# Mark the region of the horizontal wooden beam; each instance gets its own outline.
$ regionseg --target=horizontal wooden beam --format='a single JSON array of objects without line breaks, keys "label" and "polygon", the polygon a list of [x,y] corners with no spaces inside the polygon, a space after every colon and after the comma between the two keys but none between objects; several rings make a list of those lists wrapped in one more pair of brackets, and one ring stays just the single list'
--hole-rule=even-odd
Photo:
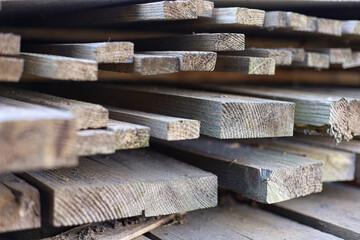
[{"label": "horizontal wooden beam", "polygon": [[275,65],[276,60],[271,58],[254,57],[242,56],[218,55],[215,68],[215,71],[228,72],[232,72],[253,75],[275,75]]},{"label": "horizontal wooden beam", "polygon": [[20,58],[15,57],[1,56],[0,57],[0,81],[9,82],[15,82],[19,81],[22,75],[24,67],[24,60]]},{"label": "horizontal wooden beam", "polygon": [[113,131],[111,131],[100,129],[91,129],[89,130],[83,130],[77,131],[76,143],[77,149],[77,154],[80,156],[86,156],[100,154],[110,154],[115,152],[115,135]]},{"label": "horizontal wooden beam", "polygon": [[0,55],[19,55],[20,53],[20,47],[21,37],[18,35],[17,35],[10,33],[4,33],[0,32]]}]

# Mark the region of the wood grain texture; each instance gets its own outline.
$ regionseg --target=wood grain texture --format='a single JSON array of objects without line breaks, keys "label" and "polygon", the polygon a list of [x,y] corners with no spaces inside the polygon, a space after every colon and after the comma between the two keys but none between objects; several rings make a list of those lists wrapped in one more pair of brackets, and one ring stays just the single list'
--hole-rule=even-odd
[{"label": "wood grain texture", "polygon": [[[101,103],[107,105],[161,114],[170,116],[193,119],[201,122],[200,132],[202,134],[218,138],[250,138],[280,136],[292,136],[293,132],[293,125],[294,103],[283,102],[238,96],[214,93],[163,87],[135,86],[101,85],[95,87],[82,85],[72,89],[73,93],[67,88],[63,94],[73,95],[84,100]],[[88,93],[85,95],[80,95],[78,91]],[[61,91],[60,86],[56,90]]]},{"label": "wood grain texture", "polygon": [[214,207],[217,203],[217,179],[214,175],[182,163],[149,150],[132,150],[119,152],[114,155],[92,157],[92,159],[82,158],[78,167],[67,169],[60,169],[52,171],[36,171],[24,173],[25,178],[40,189],[44,199],[43,212],[49,214],[43,218],[54,226],[68,226],[142,215],[149,216],[167,215],[173,213],[193,210],[201,208]]},{"label": "wood grain texture", "polygon": [[347,61],[343,63],[343,68],[346,69],[352,68],[356,68],[360,67],[360,51],[353,51],[351,55],[351,58]]},{"label": "wood grain texture", "polygon": [[206,210],[202,210],[190,213],[186,215],[187,223],[178,225],[162,226],[156,229],[152,230],[148,236],[152,239],[163,240],[171,240],[175,239],[179,240],[196,239],[231,240],[260,240],[264,239],[275,240],[285,238],[291,240],[300,240],[313,239],[330,240],[341,239],[334,236],[276,215],[257,208],[255,208],[242,204],[226,204],[222,206]]},{"label": "wood grain texture", "polygon": [[289,89],[285,89],[256,86],[234,86],[218,85],[214,86],[208,85],[205,88],[213,90],[238,94],[275,99],[285,101],[290,101],[296,103],[295,114],[295,121],[296,127],[305,133],[310,134],[326,134],[334,137],[338,143],[343,139],[348,140],[352,139],[354,135],[358,135],[360,130],[359,128],[360,124],[359,123],[360,119],[358,110],[360,103],[358,99],[340,97],[335,95],[318,93],[313,93],[305,91]]},{"label": "wood grain texture", "polygon": [[143,39],[131,40],[136,46],[137,50],[146,51],[160,50],[177,51],[240,51],[244,50],[245,46],[245,38],[244,34],[234,33],[195,33],[193,34],[186,34],[182,35],[165,37],[157,38],[151,38]]},{"label": "wood grain texture", "polygon": [[0,172],[14,172],[41,168],[46,169],[67,166],[73,166],[77,164],[76,151],[74,147],[75,141],[75,122],[72,114],[59,110],[47,108],[2,97],[0,97],[0,135],[2,136],[0,139],[0,165],[1,163]]},{"label": "wood grain texture", "polygon": [[234,28],[256,26],[258,27],[263,26],[265,18],[265,11],[256,9],[252,9],[236,7],[230,8],[214,8],[212,18],[203,22],[202,24],[212,27],[216,28],[220,26],[224,26]]},{"label": "wood grain texture", "polygon": [[24,60],[20,58],[3,56],[0,56],[0,81],[9,82],[15,82],[19,81],[22,75],[24,67]]},{"label": "wood grain texture", "polygon": [[317,49],[311,49],[312,52],[318,52],[327,54],[329,56],[330,64],[342,64],[351,60],[352,53],[351,48],[319,48]]},{"label": "wood grain texture", "polygon": [[197,17],[200,18],[211,18],[213,15],[214,4],[212,1],[202,0],[194,0],[192,1],[196,3],[195,4],[197,11]]},{"label": "wood grain texture", "polygon": [[200,136],[200,122],[196,120],[181,118],[174,117],[151,113],[133,110],[124,109],[112,107],[108,107],[109,112],[112,119],[144,125],[150,127],[150,136],[157,138],[170,141],[180,140],[195,139]]},{"label": "wood grain texture", "polygon": [[247,48],[243,51],[233,52],[225,52],[221,54],[223,54],[237,56],[247,56],[252,57],[269,58],[273,58],[275,61],[276,65],[290,65],[292,61],[292,53],[290,50],[282,49],[277,49],[257,48]]},{"label": "wood grain texture", "polygon": [[70,99],[63,98],[59,97],[38,92],[25,90],[11,87],[1,86],[0,89],[0,96],[11,98],[17,100],[31,103],[64,110],[69,112],[74,115],[77,129],[100,128],[106,127],[108,123],[108,117],[109,113],[105,108],[99,105]]},{"label": "wood grain texture", "polygon": [[80,43],[58,44],[22,44],[22,52],[40,53],[44,54],[57,55],[69,57],[93,60],[99,63],[129,63],[133,62],[134,48],[134,44],[130,42],[101,42],[97,43]]},{"label": "wood grain texture", "polygon": [[17,35],[10,33],[4,33],[0,32],[0,55],[19,55],[20,51],[20,45],[21,37],[18,35]]},{"label": "wood grain texture", "polygon": [[40,219],[40,196],[38,190],[30,185],[28,183],[12,174],[4,174],[0,176],[0,212],[1,216],[0,221],[0,232],[4,232],[17,231],[27,229],[39,228],[41,226]]},{"label": "wood grain texture", "polygon": [[299,62],[295,61],[292,62],[291,66],[308,68],[323,69],[328,69],[330,66],[330,58],[328,54],[313,52],[306,52],[304,61]]},{"label": "wood grain texture", "polygon": [[238,56],[222,55],[218,55],[215,68],[215,71],[228,72],[233,72],[252,75],[275,75],[275,59],[258,57]]},{"label": "wood grain texture", "polygon": [[335,184],[324,185],[324,190],[320,193],[311,195],[306,197],[285,202],[274,205],[274,211],[277,213],[301,223],[342,238],[352,240],[359,239],[360,235],[360,221],[359,204],[360,192],[359,188],[351,187],[345,185]]},{"label": "wood grain texture", "polygon": [[350,20],[346,21],[343,21],[342,24],[342,34],[345,35],[360,35],[360,21],[356,20]]},{"label": "wood grain texture", "polygon": [[255,144],[260,147],[261,147],[278,151],[285,153],[289,153],[298,155],[306,157],[310,159],[321,161],[323,164],[321,169],[322,173],[322,182],[350,181],[354,179],[355,167],[355,154],[350,153],[345,151],[328,149],[329,148],[323,148],[318,146],[314,146],[291,139],[285,139],[262,140],[258,140],[250,141],[250,143]]},{"label": "wood grain texture", "polygon": [[199,140],[174,142],[157,141],[152,144],[156,148],[173,156],[180,160],[194,165],[217,175],[219,179],[219,186],[237,192],[243,196],[254,200],[260,202],[269,204],[307,195],[316,192],[320,192],[322,188],[321,179],[321,162],[290,154],[285,155],[282,153],[266,150],[262,150],[244,145],[241,145],[237,142],[224,141],[202,137]]},{"label": "wood grain texture", "polygon": [[337,36],[341,36],[342,34],[342,21],[338,20],[329,19],[323,18],[317,18],[317,26],[316,31],[317,33],[330,35]]},{"label": "wood grain texture", "polygon": [[296,61],[297,62],[303,62],[305,59],[305,50],[302,48],[276,48],[276,49],[284,51],[290,51],[292,54],[292,62]]},{"label": "wood grain texture", "polygon": [[77,149],[77,154],[80,156],[84,156],[100,154],[110,154],[115,152],[115,135],[113,131],[104,130],[100,129],[91,129],[89,130],[83,130],[77,131],[76,143]]},{"label": "wood grain texture", "polygon": [[213,71],[215,67],[217,56],[218,55],[214,52],[194,51],[145,51],[147,52],[143,52],[143,54],[150,54],[168,56],[173,56],[179,58],[180,64],[180,71]]},{"label": "wood grain texture", "polygon": [[180,61],[177,56],[167,55],[156,55],[138,54],[134,54],[134,63],[128,63],[106,64],[102,64],[98,67],[103,70],[121,72],[125,73],[129,73],[143,75],[150,75],[165,74],[177,72],[180,70]]},{"label": "wood grain texture", "polygon": [[134,149],[148,147],[149,145],[150,132],[150,128],[140,125],[130,123],[126,122],[122,122],[117,120],[109,119],[107,130],[113,131],[115,135],[115,149],[117,150]]},{"label": "wood grain texture", "polygon": [[278,11],[267,11],[265,15],[264,27],[267,28],[271,28],[275,29],[278,28],[299,29],[303,29],[307,27],[307,16],[302,14],[292,12]]},{"label": "wood grain texture", "polygon": [[96,61],[59,56],[42,54],[25,53],[21,53],[21,56],[24,58],[25,62],[24,72],[27,73],[47,78],[61,80],[81,80],[86,81],[97,80],[97,75],[98,69]]}]

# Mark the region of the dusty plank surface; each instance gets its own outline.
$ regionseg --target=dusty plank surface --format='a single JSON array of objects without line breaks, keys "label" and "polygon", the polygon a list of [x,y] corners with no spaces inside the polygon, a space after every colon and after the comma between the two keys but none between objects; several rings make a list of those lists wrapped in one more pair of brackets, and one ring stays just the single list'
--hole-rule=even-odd
[{"label": "dusty plank surface", "polygon": [[68,226],[142,215],[143,212],[146,217],[163,215],[216,206],[217,202],[217,180],[216,176],[172,159],[149,150],[129,150],[106,156],[95,156],[90,158],[81,158],[79,166],[75,168],[61,169],[50,171],[37,171],[27,172],[23,174],[25,178],[40,189],[44,202],[44,213],[48,213],[43,219],[54,226]]},{"label": "dusty plank surface", "polygon": [[292,62],[296,61],[297,62],[303,62],[305,59],[305,50],[302,48],[276,48],[281,50],[290,51],[292,54]]},{"label": "dusty plank surface", "polygon": [[202,0],[193,0],[194,3],[195,1],[195,5],[197,9],[197,16],[201,18],[211,18],[213,15],[214,4],[212,1]]},{"label": "dusty plank surface", "polygon": [[320,230],[334,235],[344,239],[354,240],[360,238],[360,214],[359,210],[360,206],[359,200],[360,196],[360,188],[337,184],[329,184],[324,186],[324,189],[321,193],[315,194],[302,198],[275,204],[273,210],[277,213],[294,220]]},{"label": "dusty plank surface", "polygon": [[250,143],[255,144],[260,147],[268,149],[276,150],[285,153],[290,153],[306,157],[310,159],[317,160],[321,161],[323,163],[321,171],[322,171],[322,182],[350,181],[354,179],[355,167],[356,164],[355,159],[355,154],[339,150],[336,150],[314,146],[290,139],[274,139],[272,140],[258,140],[250,141]]},{"label": "dusty plank surface", "polygon": [[351,48],[319,48],[315,49],[311,49],[311,52],[315,52],[324,53],[328,55],[329,57],[330,64],[342,64],[349,61],[351,59],[351,55],[352,53]]},{"label": "dusty plank surface", "polygon": [[112,107],[108,107],[109,112],[112,119],[144,125],[150,127],[150,136],[161,139],[171,141],[178,140],[197,139],[200,135],[200,122],[196,120],[181,118],[174,117],[151,113],[133,110],[124,109]]},{"label": "dusty plank surface", "polygon": [[76,143],[78,156],[84,156],[100,154],[110,154],[115,152],[115,135],[113,131],[104,130],[100,129],[92,129],[88,130],[83,130],[77,131]]},{"label": "dusty plank surface", "polygon": [[125,73],[129,73],[143,75],[150,75],[165,74],[177,72],[180,70],[180,61],[177,56],[167,55],[157,55],[139,54],[135,54],[133,63],[128,63],[106,64],[102,64],[98,67],[103,70],[121,72]]},{"label": "dusty plank surface", "polygon": [[156,38],[140,39],[136,40],[132,40],[136,46],[137,50],[151,51],[156,50],[181,51],[240,51],[244,50],[245,46],[245,38],[244,34],[234,33],[196,33],[192,34],[187,34],[175,36]]},{"label": "dusty plank surface", "polygon": [[115,146],[116,150],[133,149],[148,147],[149,145],[150,132],[150,128],[145,126],[130,123],[126,122],[117,121],[110,118],[107,126],[107,130],[113,131],[115,135]]},{"label": "dusty plank surface", "polygon": [[252,75],[275,75],[275,59],[269,58],[256,57],[240,56],[218,55],[215,68],[215,71],[229,72],[233,72]]},{"label": "dusty plank surface", "polygon": [[350,20],[346,21],[343,21],[342,30],[342,34],[345,35],[360,35],[360,21],[356,20]]},{"label": "dusty plank surface", "polygon": [[96,61],[52,55],[41,54],[25,53],[21,53],[21,55],[25,61],[24,72],[38,76],[52,79],[65,80],[81,80],[86,81],[97,80],[97,76],[98,68]]},{"label": "dusty plank surface", "polygon": [[313,52],[306,52],[304,61],[294,61],[292,64],[292,66],[301,67],[307,67],[319,69],[328,69],[330,66],[330,58],[328,54]]},{"label": "dusty plank surface", "polygon": [[11,82],[15,82],[19,81],[22,75],[24,67],[24,60],[20,58],[12,57],[0,56],[0,81]]},{"label": "dusty plank surface", "polygon": [[248,198],[261,202],[269,204],[303,196],[316,192],[320,192],[322,188],[321,179],[321,162],[290,154],[285,155],[276,151],[262,150],[244,145],[241,145],[237,142],[224,141],[202,137],[198,140],[190,141],[173,142],[157,141],[153,143],[156,148],[173,156],[180,160],[194,165],[217,175],[219,179],[219,186],[232,190]]},{"label": "dusty plank surface", "polygon": [[299,29],[303,29],[307,28],[307,16],[302,14],[292,12],[276,11],[267,11],[265,15],[264,27],[267,28],[278,28]]},{"label": "dusty plank surface", "polygon": [[317,26],[316,31],[317,33],[330,35],[337,36],[341,36],[342,34],[342,21],[338,20],[329,19],[323,18],[317,18]]},{"label": "dusty plank surface", "polygon": [[194,51],[147,51],[142,53],[146,54],[150,54],[168,56],[174,56],[180,59],[180,71],[213,71],[215,67],[217,56],[218,55],[214,52]]},{"label": "dusty plank surface", "polygon": [[106,127],[108,123],[108,117],[109,113],[105,108],[99,105],[95,104],[78,101],[59,97],[38,92],[25,90],[16,88],[1,86],[0,89],[0,95],[4,97],[11,98],[17,100],[46,106],[60,109],[65,110],[73,114],[75,118],[76,124],[76,128],[78,129],[99,128]]},{"label": "dusty plank surface", "polygon": [[0,221],[0,232],[6,232],[37,228],[41,227],[40,216],[40,196],[38,190],[30,185],[28,183],[12,174],[4,174],[0,176],[0,212],[1,216]]},{"label": "dusty plank surface", "polygon": [[236,7],[230,7],[228,8],[214,8],[212,18],[208,20],[203,22],[202,24],[210,26],[216,28],[220,26],[232,27],[234,28],[238,27],[255,26],[259,26],[257,27],[263,26],[265,18],[265,11],[256,9],[252,9]]},{"label": "dusty plank surface", "polygon": [[[226,55],[244,56],[255,57],[268,58],[272,58],[276,61],[276,65],[290,65],[292,62],[292,53],[290,50],[284,49],[277,49],[257,48],[247,48],[243,51],[233,52],[227,52],[226,51]],[[225,54],[225,53],[221,53],[224,54]]]},{"label": "dusty plank surface", "polygon": [[[292,103],[231,95],[227,95],[210,92],[198,91],[164,87],[134,86],[104,85],[90,86],[77,85],[77,88],[69,89],[68,87],[63,93],[86,100],[112,106],[156,113],[164,115],[186,118],[197,120],[201,122],[201,126],[200,130],[202,134],[218,138],[249,138],[279,136],[292,136],[293,132],[293,124],[294,104]],[[88,94],[80,96],[79,92],[85,92]],[[102,94],[95,94],[101,89]],[[57,91],[60,91],[61,87],[57,87]],[[161,102],[161,108],[158,107]]]},{"label": "dusty plank surface", "polygon": [[360,67],[360,51],[353,51],[351,55],[351,56],[352,57],[343,63],[343,68],[346,69],[352,68],[356,68]]},{"label": "dusty plank surface", "polygon": [[21,37],[18,35],[17,35],[10,33],[1,33],[0,31],[0,55],[19,55],[20,51],[20,45]]},{"label": "dusty plank surface", "polygon": [[[296,103],[295,116],[295,123],[299,129],[305,130],[305,133],[312,134],[327,134],[334,137],[339,142],[343,139],[348,140],[352,139],[354,135],[358,135],[360,132],[359,125],[360,118],[358,109],[360,104],[359,100],[351,98],[343,98],[335,95],[318,93],[313,93],[305,91],[297,90],[255,86],[232,86],[218,85],[214,86],[208,85],[206,87],[214,90],[247,95],[274,99],[293,102]],[[308,125],[313,126],[315,129],[306,126]],[[320,129],[328,129],[324,131]]]},{"label": "dusty plank surface", "polygon": [[134,44],[130,42],[101,42],[97,43],[80,43],[58,44],[22,44],[22,52],[40,53],[53,55],[57,55],[76,58],[80,58],[84,59],[93,60],[99,63],[129,63],[133,61],[134,49]]},{"label": "dusty plank surface", "polygon": [[251,239],[255,240],[270,239],[274,240],[283,238],[296,240],[317,239],[327,240],[328,239],[339,239],[339,238],[312,228],[265,211],[242,204],[227,204],[222,206],[206,210],[197,211],[186,215],[187,223],[179,225],[162,226],[156,229],[152,230],[148,236],[152,239],[165,240],[171,240],[176,239],[180,240],[193,239],[235,240],[247,240]]},{"label": "dusty plank surface", "polygon": [[46,169],[67,166],[74,166],[77,162],[75,145],[75,122],[72,114],[62,111],[43,107],[7,98],[0,97],[0,135],[2,136],[0,139],[0,164],[1,162],[0,172],[19,171],[42,168]]}]

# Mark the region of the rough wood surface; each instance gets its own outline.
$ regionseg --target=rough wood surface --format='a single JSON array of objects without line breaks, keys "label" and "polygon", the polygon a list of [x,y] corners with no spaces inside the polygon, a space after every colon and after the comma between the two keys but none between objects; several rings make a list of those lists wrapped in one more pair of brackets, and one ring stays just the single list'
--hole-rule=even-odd
[{"label": "rough wood surface", "polygon": [[290,154],[285,155],[276,151],[262,150],[244,145],[234,142],[224,141],[202,137],[199,140],[175,142],[156,141],[152,144],[161,151],[164,151],[180,160],[194,165],[217,175],[219,179],[219,186],[232,190],[248,198],[261,202],[269,204],[307,195],[316,192],[320,192],[322,188],[321,179],[321,162]]},{"label": "rough wood surface", "polygon": [[195,5],[197,9],[197,16],[201,18],[211,18],[213,15],[214,4],[212,1],[202,0],[193,0],[194,3],[195,1]]},{"label": "rough wood surface", "polygon": [[59,110],[47,108],[2,97],[0,97],[0,137],[0,166],[0,172],[7,172],[12,171],[14,172],[41,168],[46,169],[67,166],[73,166],[77,164],[75,144],[75,122],[72,114]]},{"label": "rough wood surface", "polygon": [[[64,87],[62,94],[71,95],[88,101],[101,103],[112,106],[156,113],[164,115],[187,118],[201,121],[201,126],[200,130],[202,134],[218,138],[250,138],[280,136],[292,136],[293,132],[293,124],[294,104],[292,103],[231,95],[227,95],[215,93],[164,87],[134,86],[104,85],[79,86],[78,84],[77,88],[70,89]],[[79,92],[86,92],[86,95],[80,95]],[[57,91],[61,91],[61,88],[57,86]],[[102,94],[98,94],[100,90]]]},{"label": "rough wood surface", "polygon": [[306,52],[304,61],[299,62],[295,61],[292,62],[291,66],[302,67],[307,67],[319,69],[328,69],[330,66],[330,58],[328,54],[313,52]]},{"label": "rough wood surface", "polygon": [[4,33],[0,32],[0,55],[19,55],[20,51],[20,45],[21,37],[18,35],[17,35],[10,33]]},{"label": "rough wood surface", "polygon": [[23,89],[1,86],[0,89],[0,96],[11,98],[17,100],[50,107],[65,110],[73,114],[75,118],[76,124],[76,129],[101,128],[106,127],[108,123],[108,111],[103,107],[99,105],[95,104],[89,103],[68,99],[46,94],[33,91],[23,90]]},{"label": "rough wood surface", "polygon": [[252,9],[236,7],[229,8],[214,8],[212,18],[199,24],[202,24],[212,28],[216,28],[221,26],[235,28],[251,26],[263,26],[265,17],[265,11],[256,9]]},{"label": "rough wood surface", "polygon": [[290,50],[284,49],[277,49],[257,48],[247,48],[243,51],[233,52],[225,52],[221,54],[240,56],[258,57],[265,58],[272,58],[276,61],[276,65],[290,65],[292,61],[292,53]]},{"label": "rough wood surface", "polygon": [[350,20],[346,21],[343,21],[342,30],[342,34],[345,35],[360,35],[360,21],[356,20]]},{"label": "rough wood surface", "polygon": [[157,50],[180,51],[240,51],[244,50],[245,46],[245,38],[244,34],[234,33],[196,33],[192,34],[186,34],[182,35],[165,37],[157,38],[152,38],[132,40],[136,46],[136,50],[150,51]]},{"label": "rough wood surface", "polygon": [[130,42],[100,42],[98,43],[80,43],[58,44],[22,44],[22,51],[24,52],[39,53],[55,55],[93,60],[99,63],[129,63],[133,61],[134,49],[134,44]]},{"label": "rough wood surface", "polygon": [[342,34],[342,21],[338,20],[329,19],[323,18],[317,18],[317,26],[316,31],[317,33],[330,35],[337,36],[341,36]]},{"label": "rough wood surface", "polygon": [[359,113],[360,101],[352,98],[343,98],[335,95],[318,93],[313,93],[305,91],[256,86],[245,86],[207,85],[208,89],[233,93],[274,99],[293,102],[296,103],[295,116],[295,123],[299,129],[303,129],[304,133],[313,134],[318,132],[332,136],[339,142],[343,139],[348,140],[352,139],[354,135],[360,135],[360,118]]},{"label": "rough wood surface", "polygon": [[49,214],[42,219],[49,222],[54,226],[68,226],[142,215],[149,216],[156,216],[216,206],[217,202],[217,180],[216,176],[157,153],[149,150],[130,150],[119,152],[113,155],[90,157],[93,159],[82,158],[78,167],[67,169],[60,169],[52,171],[36,171],[24,173],[25,178],[40,189],[44,199],[43,212]]},{"label": "rough wood surface", "polygon": [[160,55],[138,54],[134,54],[134,63],[128,63],[106,64],[102,64],[98,67],[103,70],[120,72],[144,75],[150,75],[165,74],[177,72],[180,70],[180,61],[177,56],[167,55]]},{"label": "rough wood surface", "polygon": [[353,51],[351,55],[351,58],[347,61],[343,63],[343,68],[346,69],[352,68],[356,68],[360,67],[360,51]]},{"label": "rough wood surface", "polygon": [[[3,56],[0,56],[0,81],[11,82],[15,82],[19,81],[22,75],[24,67],[24,60],[20,58]],[[0,43],[1,45],[1,41],[0,39]]]},{"label": "rough wood surface", "polygon": [[115,136],[115,146],[116,150],[133,149],[148,147],[149,145],[150,132],[150,128],[140,125],[109,119],[107,129],[114,132]]},{"label": "rough wood surface", "polygon": [[257,146],[279,151],[285,153],[289,153],[298,155],[306,157],[310,159],[317,160],[321,161],[323,164],[321,169],[322,173],[322,182],[350,181],[354,179],[355,167],[355,154],[339,150],[336,150],[314,146],[291,139],[283,140],[285,139],[274,139],[272,140],[259,140],[249,141],[253,144],[256,144]]},{"label": "rough wood surface", "polygon": [[24,72],[27,73],[47,78],[61,80],[82,80],[86,81],[97,80],[97,75],[98,69],[96,61],[59,56],[42,54],[25,53],[21,53],[21,56],[24,58],[25,62]]},{"label": "rough wood surface", "polygon": [[83,130],[77,131],[76,143],[77,149],[77,154],[80,156],[84,156],[100,154],[110,154],[115,152],[115,135],[113,131],[104,130],[100,129],[91,129],[89,130]]},{"label": "rough wood surface", "polygon": [[302,198],[284,202],[274,205],[275,209],[273,210],[277,213],[301,223],[342,238],[352,240],[359,239],[360,235],[360,205],[359,201],[360,195],[360,188],[337,184],[329,184],[324,186],[322,193],[315,194]]},{"label": "rough wood surface", "polygon": [[144,125],[150,127],[150,136],[161,139],[171,141],[178,140],[197,139],[200,135],[200,122],[196,120],[181,118],[174,117],[145,112],[140,111],[117,108],[112,107],[108,107],[109,112],[112,119]]},{"label": "rough wood surface", "polygon": [[180,59],[180,71],[213,71],[215,67],[217,56],[218,55],[214,52],[194,51],[147,51],[142,53],[146,54],[150,54],[168,56],[174,56]]},{"label": "rough wood surface", "polygon": [[187,223],[178,225],[162,226],[151,231],[148,235],[151,239],[164,240],[171,240],[175,239],[179,240],[196,239],[231,240],[261,240],[265,239],[274,240],[282,239],[285,237],[290,240],[304,240],[308,239],[331,240],[340,239],[334,236],[276,215],[263,210],[251,207],[244,204],[224,204],[222,206],[206,210],[195,211],[186,215]]},{"label": "rough wood surface", "polygon": [[215,68],[215,71],[228,72],[233,72],[252,75],[275,75],[275,59],[269,58],[256,57],[240,56],[218,55]]},{"label": "rough wood surface", "polygon": [[40,196],[38,190],[30,185],[28,183],[12,174],[4,174],[0,176],[0,213],[1,217],[0,220],[0,232],[4,232],[17,231],[27,229],[39,228],[41,226],[40,219]]},{"label": "rough wood surface", "polygon": [[291,56],[291,62],[295,62],[293,61],[299,62],[303,62],[305,59],[305,50],[302,48],[275,48],[275,49],[283,51],[290,51],[292,55]]},{"label": "rough wood surface", "polygon": [[307,16],[302,14],[292,12],[276,11],[267,11],[265,15],[264,27],[267,28],[275,28],[273,29],[280,28],[299,29],[303,29],[307,27]]}]

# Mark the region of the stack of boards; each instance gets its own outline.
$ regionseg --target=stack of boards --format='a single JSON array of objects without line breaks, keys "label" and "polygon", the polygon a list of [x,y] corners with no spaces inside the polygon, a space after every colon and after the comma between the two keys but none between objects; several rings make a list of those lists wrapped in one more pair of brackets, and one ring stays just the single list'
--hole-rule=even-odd
[{"label": "stack of boards", "polygon": [[[161,1],[148,0],[58,1],[0,1],[0,82],[0,164],[0,239],[115,239],[158,240],[187,239],[360,239],[360,88],[331,88],[330,84],[360,86],[360,21],[340,10],[349,9],[350,1],[340,1],[335,4],[328,1],[271,1],[189,0]],[[327,86],[302,86],[303,82]],[[267,84],[248,84],[259,79]],[[354,3],[350,6],[360,11],[360,4]],[[279,81],[294,84],[278,86]],[[225,81],[237,81],[230,85]]]}]

